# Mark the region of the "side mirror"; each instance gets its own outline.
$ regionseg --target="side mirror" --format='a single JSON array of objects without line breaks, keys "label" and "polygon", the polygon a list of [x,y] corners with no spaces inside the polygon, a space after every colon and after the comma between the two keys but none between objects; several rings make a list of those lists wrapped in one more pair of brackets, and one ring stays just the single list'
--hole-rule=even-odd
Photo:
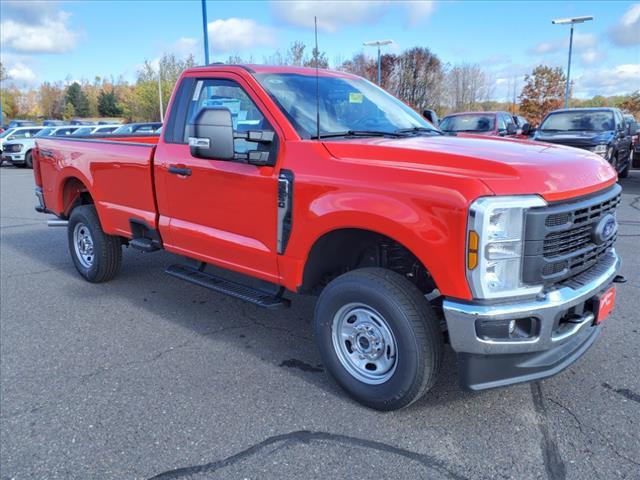
[{"label": "side mirror", "polygon": [[515,124],[513,123],[508,123],[506,129],[506,134],[509,135],[513,135],[517,133],[517,128]]},{"label": "side mirror", "polygon": [[423,111],[423,117],[427,120],[432,124],[437,127],[439,126],[439,120],[437,115],[435,111],[427,109]]},{"label": "side mirror", "polygon": [[234,137],[232,117],[230,110],[226,108],[216,107],[202,107],[193,120],[189,125],[189,144],[191,155],[198,158],[202,158],[220,160],[234,160]]},{"label": "side mirror", "polygon": [[522,135],[528,136],[532,135],[533,131],[530,124],[528,123],[524,123],[522,127]]}]

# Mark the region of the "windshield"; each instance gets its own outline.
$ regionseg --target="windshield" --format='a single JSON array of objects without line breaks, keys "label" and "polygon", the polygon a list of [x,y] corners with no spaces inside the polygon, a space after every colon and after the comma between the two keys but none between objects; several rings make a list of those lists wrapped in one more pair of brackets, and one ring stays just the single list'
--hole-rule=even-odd
[{"label": "windshield", "polygon": [[129,134],[133,132],[133,126],[131,125],[123,125],[119,127],[112,133],[117,134]]},{"label": "windshield", "polygon": [[614,119],[613,112],[609,111],[569,111],[549,114],[541,125],[540,130],[549,132],[560,131],[606,131],[614,129]]},{"label": "windshield", "polygon": [[77,136],[81,136],[90,135],[95,127],[82,127],[75,130],[72,134],[72,135]]},{"label": "windshield", "polygon": [[[364,79],[354,78],[319,76],[318,81],[320,136],[357,131],[382,132],[393,134],[399,130],[410,129],[423,129],[427,131],[438,132],[435,128],[409,107],[383,90]],[[317,135],[317,121],[316,76],[293,74],[255,74],[256,78],[275,101],[302,138],[311,138]]]},{"label": "windshield", "polygon": [[1,134],[0,133],[0,138],[4,138],[12,134],[15,130],[15,128],[9,128]]},{"label": "windshield", "polygon": [[445,117],[440,123],[441,130],[449,132],[489,132],[494,130],[495,122],[495,115],[477,114],[466,114],[464,115],[457,115]]},{"label": "windshield", "polygon": [[44,128],[38,132],[34,137],[44,137],[49,136],[53,133],[55,129],[53,128]]}]

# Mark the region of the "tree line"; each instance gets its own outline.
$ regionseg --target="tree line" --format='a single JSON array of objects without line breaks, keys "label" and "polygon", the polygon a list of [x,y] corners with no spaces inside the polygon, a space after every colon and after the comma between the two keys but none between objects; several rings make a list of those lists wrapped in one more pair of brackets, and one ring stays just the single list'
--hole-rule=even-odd
[{"label": "tree line", "polygon": [[[438,56],[425,47],[414,47],[399,53],[387,53],[381,56],[381,86],[417,110],[434,109],[441,115],[452,112],[474,110],[504,110],[523,115],[536,126],[549,111],[563,106],[566,78],[562,69],[540,65],[527,75],[521,92],[513,102],[498,102],[494,100],[496,80],[478,64],[464,63],[453,65],[442,62]],[[163,105],[166,109],[173,88],[183,69],[196,65],[192,56],[182,60],[171,54],[164,54],[156,65],[147,61],[138,69],[135,82],[130,83],[121,78],[116,80],[97,77],[92,81],[43,82],[37,89],[21,90],[14,87],[2,88],[2,106],[6,118],[34,118],[69,119],[77,117],[116,117],[131,121],[160,121],[158,86],[160,82]],[[261,60],[267,64],[329,68],[327,53],[308,49],[304,42],[294,41],[284,53],[278,50]],[[333,68],[365,77],[373,82],[377,82],[377,59],[356,52],[350,59],[336,58]],[[612,97],[597,96],[588,100],[572,99],[570,106],[618,106],[640,117],[640,91],[629,95]],[[225,63],[256,63],[254,57],[244,58],[232,54]],[[3,80],[7,77],[2,69]]]}]

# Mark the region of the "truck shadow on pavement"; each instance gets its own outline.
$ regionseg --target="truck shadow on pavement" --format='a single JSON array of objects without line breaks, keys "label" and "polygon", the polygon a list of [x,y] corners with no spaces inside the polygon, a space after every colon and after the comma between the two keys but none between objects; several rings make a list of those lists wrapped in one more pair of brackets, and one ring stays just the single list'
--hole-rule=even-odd
[{"label": "truck shadow on pavement", "polygon": [[[95,285],[85,282],[77,273],[69,256],[66,229],[30,226],[20,231],[3,231],[3,248],[16,251],[43,265],[41,270],[25,273],[33,276],[34,288],[37,289],[38,274],[52,271],[65,277],[61,282],[71,283],[74,287],[63,289],[70,302],[97,301],[105,295],[138,308],[143,308],[159,320],[175,323],[190,330],[200,337],[222,340],[245,352],[249,352],[262,362],[276,366],[324,391],[331,396],[358,406],[333,381],[325,371],[313,340],[312,322],[315,297],[286,294],[292,301],[292,308],[283,310],[269,311],[164,275],[164,267],[181,261],[180,257],[164,252],[144,254],[129,248],[124,249],[122,270],[114,280],[105,284]],[[457,370],[455,353],[445,344],[445,353],[439,380],[429,393],[405,411],[432,405],[466,399],[479,394],[461,390],[457,384]],[[208,271],[237,281],[254,282],[239,275],[209,266]]]}]

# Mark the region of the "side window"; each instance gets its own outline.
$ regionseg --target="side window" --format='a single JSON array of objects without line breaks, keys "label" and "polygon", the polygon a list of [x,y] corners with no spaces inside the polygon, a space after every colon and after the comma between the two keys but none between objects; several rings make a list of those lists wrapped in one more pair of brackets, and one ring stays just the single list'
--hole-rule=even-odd
[{"label": "side window", "polygon": [[621,111],[616,110],[614,113],[616,118],[616,122],[617,128],[621,129],[624,125],[624,121],[621,113],[619,112]]},{"label": "side window", "polygon": [[506,130],[506,123],[505,123],[503,115],[497,115],[497,127],[498,131],[501,131]]},{"label": "side window", "polygon": [[[187,143],[189,124],[203,107],[222,107],[230,110],[232,117],[234,132],[245,132],[251,130],[274,130],[250,97],[240,85],[234,81],[225,79],[205,79],[196,81],[186,118],[183,136],[183,143]],[[259,144],[236,138],[235,145],[236,153],[244,153],[249,150],[257,150]]]},{"label": "side window", "polygon": [[14,138],[19,139],[26,138],[27,136],[28,131],[24,130],[18,130],[20,131],[16,131],[13,135]]},{"label": "side window", "polygon": [[510,115],[506,114],[504,115],[505,123],[506,125],[511,124],[515,124],[513,117]]}]

